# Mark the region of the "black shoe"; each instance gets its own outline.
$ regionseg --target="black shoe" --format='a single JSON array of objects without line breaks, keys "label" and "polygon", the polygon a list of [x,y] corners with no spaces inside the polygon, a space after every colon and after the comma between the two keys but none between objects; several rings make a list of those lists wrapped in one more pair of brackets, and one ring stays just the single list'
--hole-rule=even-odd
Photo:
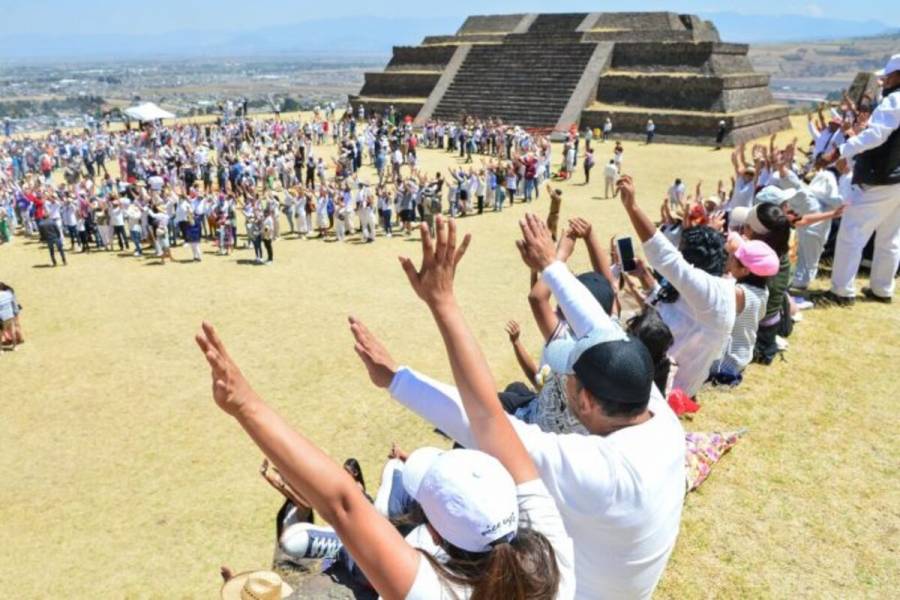
[{"label": "black shoe", "polygon": [[880,296],[874,293],[870,288],[866,287],[862,287],[862,294],[867,300],[885,304],[892,304],[892,298]]},{"label": "black shoe", "polygon": [[808,299],[812,301],[817,308],[828,308],[836,306],[841,307],[851,307],[855,302],[855,297],[850,297],[840,296],[829,290],[829,291],[822,292],[810,295]]}]

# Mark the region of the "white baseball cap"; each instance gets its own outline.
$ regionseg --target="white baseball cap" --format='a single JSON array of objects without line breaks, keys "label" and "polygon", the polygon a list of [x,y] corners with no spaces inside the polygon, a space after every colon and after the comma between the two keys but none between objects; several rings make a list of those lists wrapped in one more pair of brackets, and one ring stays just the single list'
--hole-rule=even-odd
[{"label": "white baseball cap", "polygon": [[875,74],[880,77],[886,76],[898,71],[900,71],[900,54],[893,54],[890,58],[884,68],[876,72]]},{"label": "white baseball cap", "polygon": [[774,185],[768,185],[759,191],[754,198],[754,204],[768,203],[779,204],[790,201],[801,192],[795,188],[784,189]]},{"label": "white baseball cap", "polygon": [[497,459],[480,451],[464,449],[442,451],[436,448],[423,447],[410,454],[403,468],[403,484],[406,490],[421,506],[429,522],[442,538],[454,546],[469,552],[487,552],[495,542],[514,538],[519,524],[519,515],[516,486],[511,476]]}]

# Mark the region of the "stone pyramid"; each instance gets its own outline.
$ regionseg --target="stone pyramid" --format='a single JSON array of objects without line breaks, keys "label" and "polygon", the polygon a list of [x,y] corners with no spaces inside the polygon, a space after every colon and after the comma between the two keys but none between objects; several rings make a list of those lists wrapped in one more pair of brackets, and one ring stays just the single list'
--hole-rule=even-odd
[{"label": "stone pyramid", "polygon": [[573,126],[599,128],[608,115],[614,123],[614,135],[624,139],[642,137],[648,118],[656,124],[656,140],[678,143],[713,144],[720,120],[726,122],[726,144],[736,144],[790,127],[787,107],[775,102],[768,88],[768,75],[755,72],[748,58],[748,45],[721,42],[714,24],[697,17],[666,12],[581,13],[489,15],[469,17],[454,36],[427,36],[419,46],[395,47],[385,71],[367,73],[360,94],[350,97],[351,107],[364,106],[369,114],[394,108],[421,125],[431,119],[456,120],[465,115],[500,118],[507,123],[559,135]]}]

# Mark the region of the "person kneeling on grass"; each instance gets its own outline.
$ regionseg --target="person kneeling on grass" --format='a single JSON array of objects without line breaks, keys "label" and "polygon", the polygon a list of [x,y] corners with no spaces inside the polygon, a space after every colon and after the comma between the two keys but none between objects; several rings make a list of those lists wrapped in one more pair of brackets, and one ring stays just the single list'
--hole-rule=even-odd
[{"label": "person kneeling on grass", "polygon": [[[480,412],[472,406],[470,389],[450,387],[396,363],[380,342],[358,320],[351,323],[357,350],[376,386],[388,389],[394,398],[466,447],[486,447],[475,414],[482,420],[489,406],[492,420],[511,424],[537,468],[543,483],[552,495],[575,544],[576,598],[590,599],[609,597],[649,598],[661,576],[677,537],[684,498],[685,441],[682,426],[653,384],[654,366],[649,352],[639,340],[627,336],[602,310],[596,300],[556,256],[557,249],[545,224],[533,214],[521,222],[524,239],[517,242],[524,261],[549,285],[574,333],[566,358],[566,383],[571,410],[588,431],[588,435],[549,433],[505,415],[493,387],[477,397],[482,401]],[[439,219],[436,253],[427,230],[422,231],[424,255],[453,256],[456,228]],[[418,293],[421,280],[429,278],[429,260],[418,273],[408,259],[402,259],[404,268]],[[468,358],[464,374],[484,363],[483,357],[458,346],[455,350]],[[453,298],[429,305],[435,315],[455,305]],[[439,323],[443,335],[448,324]]]},{"label": "person kneeling on grass", "polygon": [[[415,496],[423,509],[431,536],[450,558],[443,564],[411,547],[387,519],[381,516],[354,480],[308,439],[293,430],[251,388],[212,326],[205,323],[196,340],[211,367],[214,399],[220,408],[235,418],[285,478],[334,529],[374,589],[386,600],[465,597],[488,598],[570,598],[572,594],[571,556],[572,547],[554,503],[539,480],[536,469],[508,421],[490,412],[476,415],[475,409],[489,399],[496,403],[491,377],[476,344],[457,311],[450,310],[439,275],[447,273],[445,261],[422,282],[434,303],[436,319],[442,328],[453,367],[472,407],[479,445],[485,451],[453,450],[437,455],[423,465]],[[445,314],[437,306],[449,308]]]}]

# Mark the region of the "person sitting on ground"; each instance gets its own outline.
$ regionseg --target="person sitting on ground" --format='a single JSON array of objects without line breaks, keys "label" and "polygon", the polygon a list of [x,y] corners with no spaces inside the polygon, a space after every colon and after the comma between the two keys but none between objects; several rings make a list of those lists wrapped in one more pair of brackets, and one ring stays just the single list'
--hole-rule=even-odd
[{"label": "person sitting on ground", "polygon": [[758,324],[754,353],[754,361],[763,364],[770,364],[779,351],[776,336],[788,333],[786,327],[790,325],[789,298],[787,291],[791,275],[790,247],[791,225],[782,208],[776,204],[765,202],[749,208],[736,206],[729,214],[729,228],[739,232],[748,239],[763,241],[774,250],[779,260],[779,270],[774,276],[768,277],[766,282],[767,296],[766,308],[763,317]]},{"label": "person sitting on ground", "polygon": [[736,385],[741,382],[743,371],[753,358],[758,326],[766,311],[768,292],[766,285],[769,277],[776,275],[779,269],[779,262],[776,252],[767,244],[760,240],[745,240],[739,233],[731,232],[726,247],[728,254],[726,272],[736,280],[737,304],[737,313],[732,331],[721,357],[711,368],[710,378],[716,384]]},{"label": "person sitting on ground", "polygon": [[22,342],[21,332],[18,325],[18,318],[19,308],[15,293],[13,288],[0,281],[0,346],[8,344],[11,351],[15,351],[18,344]]},{"label": "person sitting on ground", "polygon": [[[294,431],[254,391],[229,354],[214,328],[206,322],[196,340],[212,370],[214,399],[220,408],[237,420],[294,489],[310,501],[313,508],[331,524],[376,591],[386,599],[468,596],[479,598],[571,598],[571,541],[566,534],[558,512],[538,478],[537,470],[507,420],[495,416],[502,413],[481,353],[455,307],[447,280],[465,248],[447,253],[447,232],[438,232],[438,255],[426,256],[417,279],[417,293],[430,304],[446,341],[454,372],[467,397],[478,445],[496,456],[473,450],[453,450],[422,459],[417,469],[413,496],[423,508],[433,538],[451,558],[442,565],[412,548],[389,522],[379,515],[352,478],[306,438]],[[478,411],[490,399],[497,408]],[[423,245],[432,243],[425,226]],[[351,321],[358,335],[359,325]]]},{"label": "person sitting on ground", "polygon": [[738,297],[734,280],[722,277],[727,262],[722,234],[707,226],[688,227],[681,234],[680,253],[657,228],[636,202],[634,185],[630,177],[624,175],[617,184],[622,201],[650,264],[664,280],[662,284],[655,283],[647,301],[655,307],[673,334],[674,342],[669,354],[677,366],[672,387],[682,389],[689,397],[694,397],[707,379],[713,362],[718,358],[733,327],[738,305]]},{"label": "person sitting on ground", "polygon": [[[574,332],[569,347],[566,378],[571,410],[588,430],[590,435],[544,433],[536,426],[510,420],[556,502],[575,543],[576,598],[618,597],[649,598],[662,574],[677,537],[684,494],[685,442],[683,428],[653,384],[654,370],[650,354],[640,341],[626,335],[606,314],[595,299],[556,256],[556,247],[545,224],[535,215],[527,215],[521,224],[524,239],[517,243],[523,259],[552,290]],[[396,364],[382,344],[366,329],[355,326],[356,349],[376,386],[389,389],[392,396],[465,447],[480,447],[471,408],[464,407],[467,394]],[[408,262],[403,263],[410,277],[412,270]],[[494,394],[489,402],[500,408]]]}]

